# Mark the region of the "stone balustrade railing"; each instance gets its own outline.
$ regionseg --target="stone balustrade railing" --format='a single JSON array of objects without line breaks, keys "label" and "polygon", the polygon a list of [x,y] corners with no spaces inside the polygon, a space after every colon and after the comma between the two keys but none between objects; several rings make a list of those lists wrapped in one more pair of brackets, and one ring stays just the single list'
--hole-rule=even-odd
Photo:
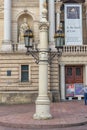
[{"label": "stone balustrade railing", "polygon": [[[68,46],[70,45],[66,46],[64,44],[63,49],[63,53],[87,53],[87,45],[83,45],[81,46],[77,45],[79,46]],[[20,50],[19,47],[20,49],[19,45],[21,44],[12,44],[12,50],[15,51],[19,51]],[[24,47],[24,49],[25,49],[25,48]]]},{"label": "stone balustrade railing", "polygon": [[80,46],[64,46],[63,49],[63,53],[73,53],[71,52],[76,53],[86,53],[87,51],[87,45],[84,45]]}]

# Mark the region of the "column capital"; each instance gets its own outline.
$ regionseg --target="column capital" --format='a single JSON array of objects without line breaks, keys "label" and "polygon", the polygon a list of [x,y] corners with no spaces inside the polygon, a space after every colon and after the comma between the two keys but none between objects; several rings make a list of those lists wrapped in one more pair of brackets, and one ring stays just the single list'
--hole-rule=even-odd
[{"label": "column capital", "polygon": [[56,13],[61,13],[60,8],[62,4],[62,2],[61,1],[57,1],[55,2],[56,8]]},{"label": "column capital", "polygon": [[64,67],[66,65],[63,63],[58,64],[62,67]]}]

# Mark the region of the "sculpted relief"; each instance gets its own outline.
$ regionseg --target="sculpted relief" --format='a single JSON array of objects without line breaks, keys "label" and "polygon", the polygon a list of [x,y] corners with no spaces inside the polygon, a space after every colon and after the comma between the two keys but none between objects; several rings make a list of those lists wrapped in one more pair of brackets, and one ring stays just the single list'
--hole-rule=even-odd
[{"label": "sculpted relief", "polygon": [[24,43],[24,34],[26,30],[31,29],[33,32],[33,20],[31,16],[27,14],[28,15],[24,14],[20,16],[18,20],[18,42],[20,43]]},{"label": "sculpted relief", "polygon": [[19,27],[19,42],[24,42],[24,35],[25,31],[29,29],[29,25],[27,21],[27,18],[25,18],[24,17],[23,22]]}]

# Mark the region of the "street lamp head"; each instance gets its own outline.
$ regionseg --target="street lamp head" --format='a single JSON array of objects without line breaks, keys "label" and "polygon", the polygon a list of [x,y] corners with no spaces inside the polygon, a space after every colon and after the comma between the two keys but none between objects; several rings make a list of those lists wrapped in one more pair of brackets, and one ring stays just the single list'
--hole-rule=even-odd
[{"label": "street lamp head", "polygon": [[56,32],[54,36],[55,40],[55,48],[60,49],[58,48],[63,48],[64,42],[64,34],[61,28],[59,28]]},{"label": "street lamp head", "polygon": [[31,29],[29,29],[25,31],[24,36],[25,47],[28,48],[32,48],[33,46],[33,33]]}]

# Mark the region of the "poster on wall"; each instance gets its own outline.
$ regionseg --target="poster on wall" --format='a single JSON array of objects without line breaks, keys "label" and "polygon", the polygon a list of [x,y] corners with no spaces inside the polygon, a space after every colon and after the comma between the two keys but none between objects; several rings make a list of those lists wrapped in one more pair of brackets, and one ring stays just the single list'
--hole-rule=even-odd
[{"label": "poster on wall", "polygon": [[77,84],[79,83],[75,84],[75,96],[82,95],[84,95],[84,91],[82,91],[82,88],[85,86],[82,84]]},{"label": "poster on wall", "polygon": [[75,87],[74,84],[66,84],[66,97],[74,97],[74,91]]},{"label": "poster on wall", "polygon": [[82,5],[80,4],[65,4],[65,45],[82,45],[83,41],[82,36]]}]

